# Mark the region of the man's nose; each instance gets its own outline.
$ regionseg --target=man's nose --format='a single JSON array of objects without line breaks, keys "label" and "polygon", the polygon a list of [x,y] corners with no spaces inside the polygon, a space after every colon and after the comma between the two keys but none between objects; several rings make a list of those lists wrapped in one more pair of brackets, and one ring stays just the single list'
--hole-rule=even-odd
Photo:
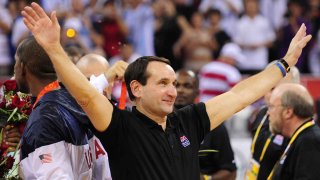
[{"label": "man's nose", "polygon": [[177,89],[182,89],[180,88],[176,88],[176,86],[172,85],[171,85],[168,90],[168,94],[173,97],[176,97],[177,95],[177,91],[180,91]]}]

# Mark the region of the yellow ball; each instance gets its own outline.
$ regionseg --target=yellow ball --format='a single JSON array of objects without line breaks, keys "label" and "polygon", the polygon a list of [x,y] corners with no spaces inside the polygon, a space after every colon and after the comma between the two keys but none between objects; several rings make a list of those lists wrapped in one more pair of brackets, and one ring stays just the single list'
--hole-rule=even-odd
[{"label": "yellow ball", "polygon": [[75,37],[76,33],[77,32],[73,29],[69,28],[69,30],[68,28],[66,33],[67,37],[71,38]]}]

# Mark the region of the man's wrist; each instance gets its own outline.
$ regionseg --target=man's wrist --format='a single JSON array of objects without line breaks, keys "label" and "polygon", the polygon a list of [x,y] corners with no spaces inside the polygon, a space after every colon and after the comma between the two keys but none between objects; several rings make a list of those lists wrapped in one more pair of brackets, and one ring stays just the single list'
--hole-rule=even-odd
[{"label": "man's wrist", "polygon": [[63,51],[64,53],[64,50],[60,43],[56,43],[58,44],[54,44],[46,45],[42,46],[44,50],[48,53],[48,55],[52,53],[55,53]]},{"label": "man's wrist", "polygon": [[286,60],[284,59],[279,59],[278,61],[284,68],[286,72],[286,73],[290,72],[290,67]]}]

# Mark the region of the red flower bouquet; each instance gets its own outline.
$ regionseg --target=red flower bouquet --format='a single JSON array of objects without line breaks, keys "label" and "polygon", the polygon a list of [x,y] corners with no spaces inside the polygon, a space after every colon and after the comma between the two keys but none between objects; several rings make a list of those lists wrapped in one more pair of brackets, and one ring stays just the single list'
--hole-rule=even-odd
[{"label": "red flower bouquet", "polygon": [[11,127],[17,127],[21,135],[29,115],[32,109],[31,100],[30,96],[26,94],[17,91],[17,86],[15,80],[9,80],[1,84],[0,82],[0,127],[1,131],[0,136],[0,144],[1,142],[0,151],[1,156],[0,161],[0,178],[4,177],[7,178],[13,179],[18,177],[17,173],[12,173],[17,171],[17,165],[15,160],[17,156],[17,152],[20,147],[15,147],[15,152],[8,153],[8,149],[10,148],[5,141],[4,127],[10,126]]}]

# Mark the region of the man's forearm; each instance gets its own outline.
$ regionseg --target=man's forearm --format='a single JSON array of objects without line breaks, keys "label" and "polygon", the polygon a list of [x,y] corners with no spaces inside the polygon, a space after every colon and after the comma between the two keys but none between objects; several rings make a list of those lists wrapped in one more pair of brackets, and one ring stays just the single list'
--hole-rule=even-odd
[{"label": "man's forearm", "polygon": [[62,81],[68,90],[77,101],[89,117],[94,126],[97,130],[102,131],[106,129],[109,124],[111,117],[112,112],[108,113],[107,118],[104,112],[108,111],[106,106],[102,103],[98,106],[105,108],[105,111],[99,111],[97,107],[99,103],[94,103],[97,101],[104,101],[111,110],[113,109],[112,106],[105,97],[101,94],[94,88],[80,71],[71,61],[66,54],[61,46],[62,45],[54,45],[50,47],[44,47],[49,56],[55,68],[57,74],[60,81]]},{"label": "man's forearm", "polygon": [[220,124],[234,114],[244,108],[250,104],[254,102],[265,94],[281,80],[283,76],[279,68],[275,65],[274,65],[257,74],[242,81],[235,86],[229,91],[221,95],[215,97],[206,102],[206,106],[207,112],[209,116],[211,124],[211,130],[218,126]]},{"label": "man's forearm", "polygon": [[232,88],[230,91],[237,95],[241,101],[240,101],[242,105],[242,108],[248,106],[259,98],[263,96],[283,78],[283,76],[281,73],[280,69],[275,65],[272,66],[257,74],[244,80]]}]

